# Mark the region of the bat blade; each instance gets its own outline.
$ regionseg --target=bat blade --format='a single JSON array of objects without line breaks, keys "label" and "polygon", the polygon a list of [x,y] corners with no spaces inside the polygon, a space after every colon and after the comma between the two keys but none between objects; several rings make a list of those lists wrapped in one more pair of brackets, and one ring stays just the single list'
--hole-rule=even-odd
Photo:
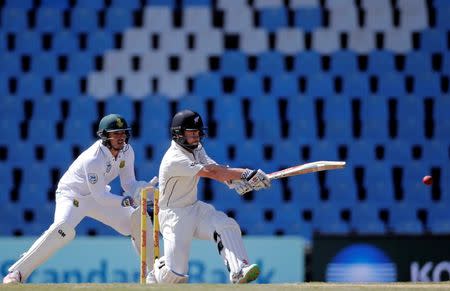
[{"label": "bat blade", "polygon": [[267,175],[271,180],[276,179],[310,173],[321,171],[337,169],[341,169],[345,167],[346,162],[342,161],[318,161],[295,166],[271,173]]}]

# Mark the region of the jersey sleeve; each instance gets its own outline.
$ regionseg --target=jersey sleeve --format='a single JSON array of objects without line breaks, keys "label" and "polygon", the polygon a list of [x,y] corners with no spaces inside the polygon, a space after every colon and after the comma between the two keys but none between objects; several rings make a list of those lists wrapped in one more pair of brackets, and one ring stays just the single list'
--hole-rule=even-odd
[{"label": "jersey sleeve", "polygon": [[104,174],[100,165],[93,160],[88,160],[84,165],[84,171],[86,182],[93,198],[98,202],[103,205],[108,206],[113,206],[117,207],[121,206],[122,197],[118,196],[106,191],[105,188],[107,184],[104,178]]}]

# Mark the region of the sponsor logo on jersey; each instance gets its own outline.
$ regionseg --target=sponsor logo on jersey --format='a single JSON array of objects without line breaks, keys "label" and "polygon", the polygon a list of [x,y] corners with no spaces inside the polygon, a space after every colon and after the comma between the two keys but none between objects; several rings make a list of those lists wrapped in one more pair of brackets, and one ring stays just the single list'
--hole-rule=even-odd
[{"label": "sponsor logo on jersey", "polygon": [[98,180],[98,178],[97,174],[93,173],[88,173],[88,179],[91,184],[96,184]]},{"label": "sponsor logo on jersey", "polygon": [[124,168],[125,166],[125,160],[121,160],[119,166],[119,168]]},{"label": "sponsor logo on jersey", "polygon": [[75,199],[73,200],[73,204],[75,207],[79,207],[79,201]]}]

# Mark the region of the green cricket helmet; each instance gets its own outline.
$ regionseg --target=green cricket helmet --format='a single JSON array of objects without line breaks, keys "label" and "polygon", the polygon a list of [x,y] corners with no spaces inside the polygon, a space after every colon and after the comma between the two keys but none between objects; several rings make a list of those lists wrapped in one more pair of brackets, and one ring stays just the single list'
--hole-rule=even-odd
[{"label": "green cricket helmet", "polygon": [[120,131],[125,131],[126,135],[126,142],[127,144],[131,134],[131,129],[128,125],[127,121],[119,114],[110,114],[103,117],[100,122],[98,129],[97,134],[102,140],[104,145],[106,145],[110,142],[108,140],[109,138],[108,133]]}]

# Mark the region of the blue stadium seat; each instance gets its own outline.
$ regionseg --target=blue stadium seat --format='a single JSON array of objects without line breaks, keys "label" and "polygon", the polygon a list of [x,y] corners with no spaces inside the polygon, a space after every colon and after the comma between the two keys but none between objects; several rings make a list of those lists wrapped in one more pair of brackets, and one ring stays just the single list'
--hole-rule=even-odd
[{"label": "blue stadium seat", "polygon": [[3,135],[2,141],[8,141],[9,143],[13,143],[17,142],[21,140],[20,131],[20,121],[16,120],[5,119],[1,119],[0,122],[0,130],[2,131]]},{"label": "blue stadium seat", "polygon": [[225,95],[215,100],[215,109],[217,113],[216,118],[218,122],[217,125],[217,138],[221,141],[228,143],[243,140],[246,138],[245,133],[245,124],[243,116],[243,110],[241,106],[241,100],[239,97],[230,95]]},{"label": "blue stadium seat", "polygon": [[289,187],[292,192],[292,199],[291,203],[295,205],[300,205],[306,208],[314,208],[323,202],[320,199],[320,191],[318,179],[317,175],[313,174],[308,175],[302,175],[288,178],[288,183]]},{"label": "blue stadium seat", "polygon": [[130,124],[128,125],[130,125],[133,120],[135,115],[134,112],[134,105],[133,100],[125,96],[117,95],[115,95],[105,100],[105,115],[108,114],[113,114],[113,113],[122,115]]},{"label": "blue stadium seat", "polygon": [[424,141],[422,143],[422,150],[423,148],[422,157],[422,161],[423,161],[430,165],[442,165],[447,162],[446,161],[448,157],[448,149],[446,149],[445,145],[446,143],[441,140],[437,139],[430,139],[432,140]]},{"label": "blue stadium seat", "polygon": [[[57,121],[62,120],[62,114],[60,110],[59,102],[55,102],[55,98],[47,96],[43,96],[42,98],[39,98],[33,101],[33,112],[31,118],[31,122],[29,130],[32,130],[34,127],[33,122],[36,120],[47,120],[50,122],[54,123]],[[49,108],[54,108],[50,111]]]},{"label": "blue stadium seat", "polygon": [[412,159],[411,150],[411,146],[409,142],[402,140],[398,139],[396,140],[391,140],[388,147],[387,145],[385,148],[385,160],[392,163],[397,164],[402,164],[409,163]]},{"label": "blue stadium seat", "polygon": [[[182,0],[183,6],[209,6],[213,3],[212,2],[211,0]],[[171,2],[173,1],[165,0],[165,2]],[[163,0],[159,0],[161,1]]]},{"label": "blue stadium seat", "polygon": [[34,146],[29,142],[20,141],[16,143],[16,144],[8,146],[8,157],[7,164],[12,167],[22,167],[26,168],[30,163],[31,162],[35,161],[34,148]]},{"label": "blue stadium seat", "polygon": [[[11,236],[14,234],[14,230],[16,230],[23,219],[21,211],[18,211],[17,206],[11,203],[2,203],[0,207],[0,235],[5,236]],[[11,221],[13,221],[16,223],[11,223]]]},{"label": "blue stadium seat", "polygon": [[340,50],[330,55],[330,73],[335,74],[345,74],[356,73],[358,70],[357,56],[354,52],[347,50]]},{"label": "blue stadium seat", "polygon": [[406,74],[414,74],[412,75],[422,74],[425,72],[429,72],[432,70],[431,57],[429,53],[427,53],[420,51],[415,51],[409,53],[405,55],[405,65],[404,70]]},{"label": "blue stadium seat", "polygon": [[43,7],[61,10],[62,11],[69,8],[70,7],[69,0],[44,0],[42,1],[41,2],[41,7]]},{"label": "blue stadium seat", "polygon": [[314,214],[313,224],[315,229],[322,233],[333,234],[331,233],[341,234],[345,234],[350,231],[350,227],[341,219],[340,214],[340,209],[330,202],[325,202],[327,203],[322,203],[317,206],[314,210]]},{"label": "blue stadium seat", "polygon": [[[87,7],[83,8],[80,7],[72,9],[71,14],[71,32],[76,33],[84,32],[90,34],[95,32],[98,28],[97,23],[97,14],[95,10]],[[97,1],[92,1],[93,4]]]},{"label": "blue stadium seat", "polygon": [[54,75],[58,74],[58,71],[57,56],[53,54],[47,53],[43,53],[39,54],[34,54],[31,60],[31,67],[33,72],[38,75],[44,77],[54,76]]},{"label": "blue stadium seat", "polygon": [[359,139],[347,144],[349,152],[349,155],[346,160],[349,164],[358,165],[375,162],[375,148],[374,144],[370,140],[364,139]]},{"label": "blue stadium seat", "polygon": [[324,111],[325,123],[325,133],[326,137],[336,141],[347,141],[352,138],[352,118],[351,99],[346,96],[338,95],[332,95],[334,96],[329,96],[326,100]]},{"label": "blue stadium seat", "polygon": [[450,216],[448,210],[448,204],[443,203],[439,203],[428,209],[427,225],[433,234],[441,234],[443,233],[448,234],[450,231]]},{"label": "blue stadium seat", "polygon": [[264,52],[266,53],[259,54],[258,57],[257,70],[261,75],[268,76],[275,76],[279,74],[281,74],[285,72],[284,67],[284,60],[283,55],[278,52]]},{"label": "blue stadium seat", "polygon": [[50,168],[52,167],[59,168],[63,171],[68,168],[74,159],[72,151],[71,143],[66,141],[55,141],[50,143],[46,147],[46,155],[45,162]]},{"label": "blue stadium seat", "polygon": [[69,73],[75,77],[79,77],[87,75],[89,72],[94,70],[94,57],[88,52],[73,52],[75,53],[71,53],[68,63],[68,70],[67,68],[68,73]]},{"label": "blue stadium seat", "polygon": [[436,28],[434,29],[429,29],[421,31],[421,49],[423,52],[436,53],[442,53],[447,52],[448,49],[447,45],[447,41],[446,32],[444,29]]},{"label": "blue stadium seat", "polygon": [[92,122],[86,119],[85,120],[83,114],[81,118],[68,120],[65,124],[64,131],[64,140],[71,143],[76,143],[80,145],[85,147],[94,142],[96,138],[94,138],[93,131]]},{"label": "blue stadium seat", "polygon": [[263,160],[263,147],[261,143],[257,141],[249,140],[248,139],[243,141],[238,141],[235,148],[236,152],[235,158],[233,162],[234,164],[239,163],[243,167],[245,166],[250,168],[258,166]]},{"label": "blue stadium seat", "polygon": [[[448,17],[447,16],[449,15],[450,11],[450,4],[449,6],[447,2],[446,6],[440,8],[435,10],[436,14],[436,23],[438,28],[443,29],[449,29],[450,27],[450,21]],[[447,1],[442,1],[445,2]]]},{"label": "blue stadium seat", "polygon": [[272,88],[271,92],[273,96],[280,97],[293,97],[298,95],[298,82],[296,77],[292,74],[283,73],[272,76]]},{"label": "blue stadium seat", "polygon": [[395,71],[395,67],[394,54],[391,52],[384,50],[375,50],[368,54],[369,57],[368,60],[367,74],[384,74],[388,72],[393,72]]},{"label": "blue stadium seat", "polygon": [[322,11],[320,7],[316,7],[318,8],[313,8],[299,9],[295,10],[295,17],[294,21],[296,26],[306,31],[312,31],[322,26]]},{"label": "blue stadium seat", "polygon": [[12,0],[9,0],[5,1],[5,8],[18,8],[24,10],[28,10],[32,8],[33,6],[33,0],[28,0],[18,1]]},{"label": "blue stadium seat", "polygon": [[228,161],[226,146],[222,141],[217,139],[213,139],[208,137],[202,142],[209,157],[216,161],[217,163],[222,164],[226,164]]},{"label": "blue stadium seat", "polygon": [[437,96],[434,100],[434,108],[435,112],[434,115],[434,119],[440,122],[435,122],[435,137],[441,140],[449,141],[450,137],[448,133],[450,132],[450,120],[448,117],[448,108],[450,108],[450,95],[443,95],[441,96]]},{"label": "blue stadium seat", "polygon": [[398,203],[390,206],[389,217],[389,226],[395,233],[400,234],[421,234],[423,230],[420,222],[417,217],[416,208],[406,203]]},{"label": "blue stadium seat", "polygon": [[390,164],[381,162],[373,162],[369,166],[365,167],[364,183],[366,190],[366,198],[367,202],[379,206],[388,207],[394,203],[394,194],[392,177]]},{"label": "blue stadium seat", "polygon": [[53,79],[54,86],[53,89],[53,95],[60,97],[58,98],[65,97],[79,96],[81,92],[80,90],[79,81],[77,77],[76,79],[73,75],[69,74],[57,74]]},{"label": "blue stadium seat", "polygon": [[15,53],[22,54],[34,54],[41,51],[41,37],[39,32],[28,30],[26,30],[16,35],[16,42]]},{"label": "blue stadium seat", "polygon": [[292,165],[301,163],[300,146],[295,142],[289,139],[280,139],[274,146],[274,160],[278,163],[284,167],[288,167]]},{"label": "blue stadium seat", "polygon": [[2,30],[5,32],[9,32],[20,33],[27,30],[27,18],[26,11],[22,9],[18,8],[3,8],[2,11]]},{"label": "blue stadium seat", "polygon": [[380,74],[378,77],[379,82],[378,87],[378,93],[387,96],[401,96],[406,94],[405,85],[405,80],[403,76],[398,73],[392,72],[388,72],[384,74]]},{"label": "blue stadium seat", "polygon": [[[286,203],[277,207],[275,212],[274,217],[273,223],[277,226],[278,229],[282,229],[284,235],[299,235],[303,234],[305,229],[304,225],[307,224],[302,220],[301,213],[301,209],[298,205],[294,205],[291,203]],[[306,235],[310,238],[311,234]],[[310,231],[312,233],[311,228]]]},{"label": "blue stadium seat", "polygon": [[416,143],[421,142],[424,138],[425,129],[424,128],[424,119],[425,121],[423,102],[422,98],[415,96],[407,95],[397,98],[398,104],[397,109],[398,133],[398,137],[404,140],[410,141]]},{"label": "blue stadium seat", "polygon": [[77,0],[75,8],[85,8],[91,10],[98,10],[96,11],[103,9],[104,7],[104,1],[102,0]]},{"label": "blue stadium seat", "polygon": [[335,93],[333,85],[333,80],[329,75],[319,74],[315,74],[308,77],[306,89],[306,94],[312,96],[317,96],[326,97],[332,95],[336,94]]},{"label": "blue stadium seat", "polygon": [[343,95],[354,96],[366,96],[370,94],[369,81],[369,79],[367,75],[359,73],[352,73],[350,74],[345,74],[344,77],[343,82],[342,93]]},{"label": "blue stadium seat", "polygon": [[46,8],[41,8],[37,10],[36,19],[36,30],[43,33],[53,33],[59,31],[63,28],[63,13],[57,9],[44,7]]},{"label": "blue stadium seat", "polygon": [[77,36],[73,33],[70,31],[60,31],[62,32],[55,33],[54,36],[53,41],[52,52],[56,54],[69,54],[69,55],[78,51],[79,50]]},{"label": "blue stadium seat", "polygon": [[313,161],[324,160],[338,160],[336,143],[331,139],[322,139],[324,140],[316,141],[314,142],[311,147],[310,159]]},{"label": "blue stadium seat", "polygon": [[70,122],[76,120],[82,119],[88,122],[93,122],[98,120],[99,118],[97,115],[97,103],[95,99],[89,96],[79,96],[70,99],[70,104],[69,113],[67,121]]},{"label": "blue stadium seat", "polygon": [[0,116],[2,116],[2,120],[9,121],[12,123],[14,122],[16,123],[23,120],[25,116],[24,113],[23,103],[22,99],[7,95],[3,95],[1,99],[0,100]]},{"label": "blue stadium seat", "polygon": [[419,71],[425,73],[420,73],[416,74],[414,81],[414,94],[419,97],[438,96],[442,94],[441,89],[440,74],[434,73],[429,73],[429,69],[428,71]]},{"label": "blue stadium seat", "polygon": [[339,205],[343,207],[352,207],[356,204],[357,200],[357,193],[353,177],[353,173],[351,167],[346,169],[337,171],[327,171],[325,175],[326,175],[326,184],[329,191],[329,201],[336,205]]},{"label": "blue stadium seat", "polygon": [[321,60],[320,54],[316,52],[312,51],[304,51],[306,52],[301,52],[296,55],[294,61],[294,73],[301,75],[307,76],[319,73],[322,73]]},{"label": "blue stadium seat", "polygon": [[111,2],[111,7],[118,8],[122,8],[127,9],[131,11],[132,10],[139,9],[141,4],[139,0],[131,0],[127,1],[115,0]]},{"label": "blue stadium seat", "polygon": [[0,195],[0,204],[2,205],[6,203],[10,203],[9,191],[10,191],[13,186],[13,177],[12,168],[8,165],[4,163],[0,163],[0,189],[2,189]]},{"label": "blue stadium seat", "polygon": [[279,7],[281,8],[270,8],[262,9],[258,12],[260,12],[260,26],[266,29],[270,32],[273,32],[283,27],[287,26],[287,10],[283,7]]},{"label": "blue stadium seat", "polygon": [[374,139],[382,141],[386,140],[388,137],[388,100],[383,96],[370,95],[363,99],[362,100],[362,136],[367,139]]},{"label": "blue stadium seat", "polygon": [[193,94],[201,96],[220,96],[222,93],[221,81],[219,75],[213,74],[206,74],[206,73],[200,75],[196,77],[194,81],[194,85]]},{"label": "blue stadium seat", "polygon": [[414,161],[409,163],[403,167],[403,179],[402,184],[404,192],[404,200],[411,205],[419,205],[424,207],[432,203],[431,191],[431,187],[424,187],[422,182],[422,178],[428,171],[427,161]]},{"label": "blue stadium seat", "polygon": [[[113,37],[112,34],[104,30],[99,30],[88,34],[88,49],[91,53],[96,54],[101,54],[105,52],[103,51],[110,49],[114,47]],[[91,29],[89,30],[93,29],[95,28],[89,28]]]},{"label": "blue stadium seat", "polygon": [[141,124],[145,124],[147,122],[152,121],[156,121],[160,122],[161,126],[168,132],[170,124],[172,118],[168,99],[166,97],[158,95],[151,95],[144,99],[142,103],[142,107]]},{"label": "blue stadium seat", "polygon": [[238,96],[243,96],[253,98],[253,99],[258,97],[264,94],[263,90],[263,86],[261,77],[248,73],[250,74],[246,74],[242,75],[236,79],[236,83],[235,90],[234,94]]},{"label": "blue stadium seat", "polygon": [[30,124],[31,124],[28,134],[28,139],[31,143],[45,145],[56,140],[56,125],[54,121],[47,119],[33,119]]},{"label": "blue stadium seat", "polygon": [[224,75],[231,75],[236,76],[234,75],[240,76],[238,75],[244,74],[248,72],[247,63],[247,56],[243,53],[239,51],[226,51],[221,55],[221,59],[220,72]]},{"label": "blue stadium seat", "polygon": [[170,8],[174,8],[176,6],[175,2],[177,2],[174,0],[153,0],[146,4],[149,6],[166,6]]},{"label": "blue stadium seat", "polygon": [[203,98],[197,95],[187,95],[180,99],[178,104],[178,108],[179,110],[188,109],[192,110],[198,113],[202,116],[203,122],[206,123],[207,121],[207,115],[206,100]]},{"label": "blue stadium seat", "polygon": [[44,82],[42,78],[36,74],[28,73],[30,74],[25,74],[21,76],[20,80],[18,80],[18,84],[17,95],[21,96],[22,98],[31,99],[35,99],[40,97],[45,94],[44,93]]},{"label": "blue stadium seat", "polygon": [[380,220],[378,212],[378,208],[371,204],[367,203],[361,203],[353,208],[351,214],[351,225],[354,230],[359,234],[384,234],[386,230],[384,223]]},{"label": "blue stadium seat", "polygon": [[317,132],[315,118],[315,112],[314,99],[310,96],[298,96],[298,97],[289,99],[287,109],[287,117],[289,121],[289,138],[294,142],[315,140],[317,137]]},{"label": "blue stadium seat", "polygon": [[0,65],[2,68],[2,77],[6,78],[12,76],[16,76],[22,74],[20,59],[18,55],[10,53],[1,53],[0,56]]},{"label": "blue stadium seat", "polygon": [[281,129],[279,113],[278,105],[277,100],[272,96],[261,96],[256,99],[252,103],[250,107],[250,115],[253,122],[253,138],[260,141],[264,143],[272,143],[277,140],[281,139]]},{"label": "blue stadium seat", "polygon": [[106,12],[105,28],[111,32],[114,33],[121,32],[128,28],[130,28],[133,26],[133,22],[131,12],[129,9],[114,7],[116,8],[109,8]]}]

